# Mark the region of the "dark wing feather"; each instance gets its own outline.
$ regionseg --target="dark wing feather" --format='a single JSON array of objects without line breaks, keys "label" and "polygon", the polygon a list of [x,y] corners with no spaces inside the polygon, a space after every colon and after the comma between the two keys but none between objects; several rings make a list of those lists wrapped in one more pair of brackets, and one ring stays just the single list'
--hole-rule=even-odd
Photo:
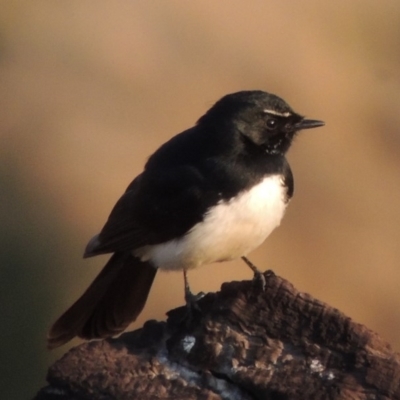
[{"label": "dark wing feather", "polygon": [[151,173],[145,172],[137,177],[129,186],[124,194],[116,204],[101,232],[90,241],[85,253],[87,257],[99,254],[120,251],[129,251],[145,245],[158,244],[182,236],[196,224],[202,220],[202,216],[210,206],[218,201],[218,192],[209,187],[209,181],[194,166],[179,166]]}]

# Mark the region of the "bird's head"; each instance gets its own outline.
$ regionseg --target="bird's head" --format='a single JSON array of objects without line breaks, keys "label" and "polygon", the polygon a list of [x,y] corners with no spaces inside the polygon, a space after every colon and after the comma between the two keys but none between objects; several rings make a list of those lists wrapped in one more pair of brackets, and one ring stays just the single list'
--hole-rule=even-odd
[{"label": "bird's head", "polygon": [[295,135],[300,130],[324,126],[324,121],[306,119],[302,116],[294,112],[286,102],[277,96],[261,91],[242,91],[224,96],[199,120],[200,124],[212,123],[215,127],[219,127],[230,131],[234,130],[247,145],[251,147],[256,147],[271,155],[283,155],[288,150]]}]

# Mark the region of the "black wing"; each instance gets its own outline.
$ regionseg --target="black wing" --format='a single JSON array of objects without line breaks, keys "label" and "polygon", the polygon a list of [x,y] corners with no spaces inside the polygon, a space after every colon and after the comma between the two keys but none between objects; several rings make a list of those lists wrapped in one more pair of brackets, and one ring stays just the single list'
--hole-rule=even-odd
[{"label": "black wing", "polygon": [[179,166],[172,168],[142,173],[131,183],[124,194],[115,205],[102,231],[89,242],[85,253],[85,257],[118,251],[129,251],[145,245],[158,244],[182,236],[187,232],[197,223],[201,221],[206,210],[218,201],[220,194],[209,186],[209,181],[200,172],[197,168],[190,166]]}]

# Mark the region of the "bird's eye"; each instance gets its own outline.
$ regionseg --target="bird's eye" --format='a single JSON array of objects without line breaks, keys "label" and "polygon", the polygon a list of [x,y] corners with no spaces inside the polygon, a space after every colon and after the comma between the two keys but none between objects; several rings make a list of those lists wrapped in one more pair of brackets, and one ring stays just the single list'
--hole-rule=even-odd
[{"label": "bird's eye", "polygon": [[277,119],[273,118],[269,118],[266,122],[267,128],[271,130],[273,130],[277,128],[278,124],[278,123]]}]

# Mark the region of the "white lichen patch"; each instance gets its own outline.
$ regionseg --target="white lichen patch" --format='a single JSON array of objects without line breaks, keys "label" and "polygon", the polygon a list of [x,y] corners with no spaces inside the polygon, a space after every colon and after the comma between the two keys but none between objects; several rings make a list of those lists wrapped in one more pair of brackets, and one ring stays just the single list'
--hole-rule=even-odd
[{"label": "white lichen patch", "polygon": [[327,372],[326,371],[323,375],[324,378],[328,380],[332,380],[335,379],[335,376],[333,372],[331,371]]},{"label": "white lichen patch", "polygon": [[310,367],[311,371],[315,373],[322,373],[325,369],[325,367],[321,364],[320,360],[316,359],[312,359],[314,360],[311,360]]},{"label": "white lichen patch", "polygon": [[191,351],[196,342],[196,338],[193,336],[186,336],[186,337],[182,339],[181,343],[184,351],[188,353]]},{"label": "white lichen patch", "polygon": [[327,370],[318,359],[314,358],[309,364],[310,369],[313,373],[317,373],[320,377],[329,381],[335,379],[335,374],[331,370]]}]

